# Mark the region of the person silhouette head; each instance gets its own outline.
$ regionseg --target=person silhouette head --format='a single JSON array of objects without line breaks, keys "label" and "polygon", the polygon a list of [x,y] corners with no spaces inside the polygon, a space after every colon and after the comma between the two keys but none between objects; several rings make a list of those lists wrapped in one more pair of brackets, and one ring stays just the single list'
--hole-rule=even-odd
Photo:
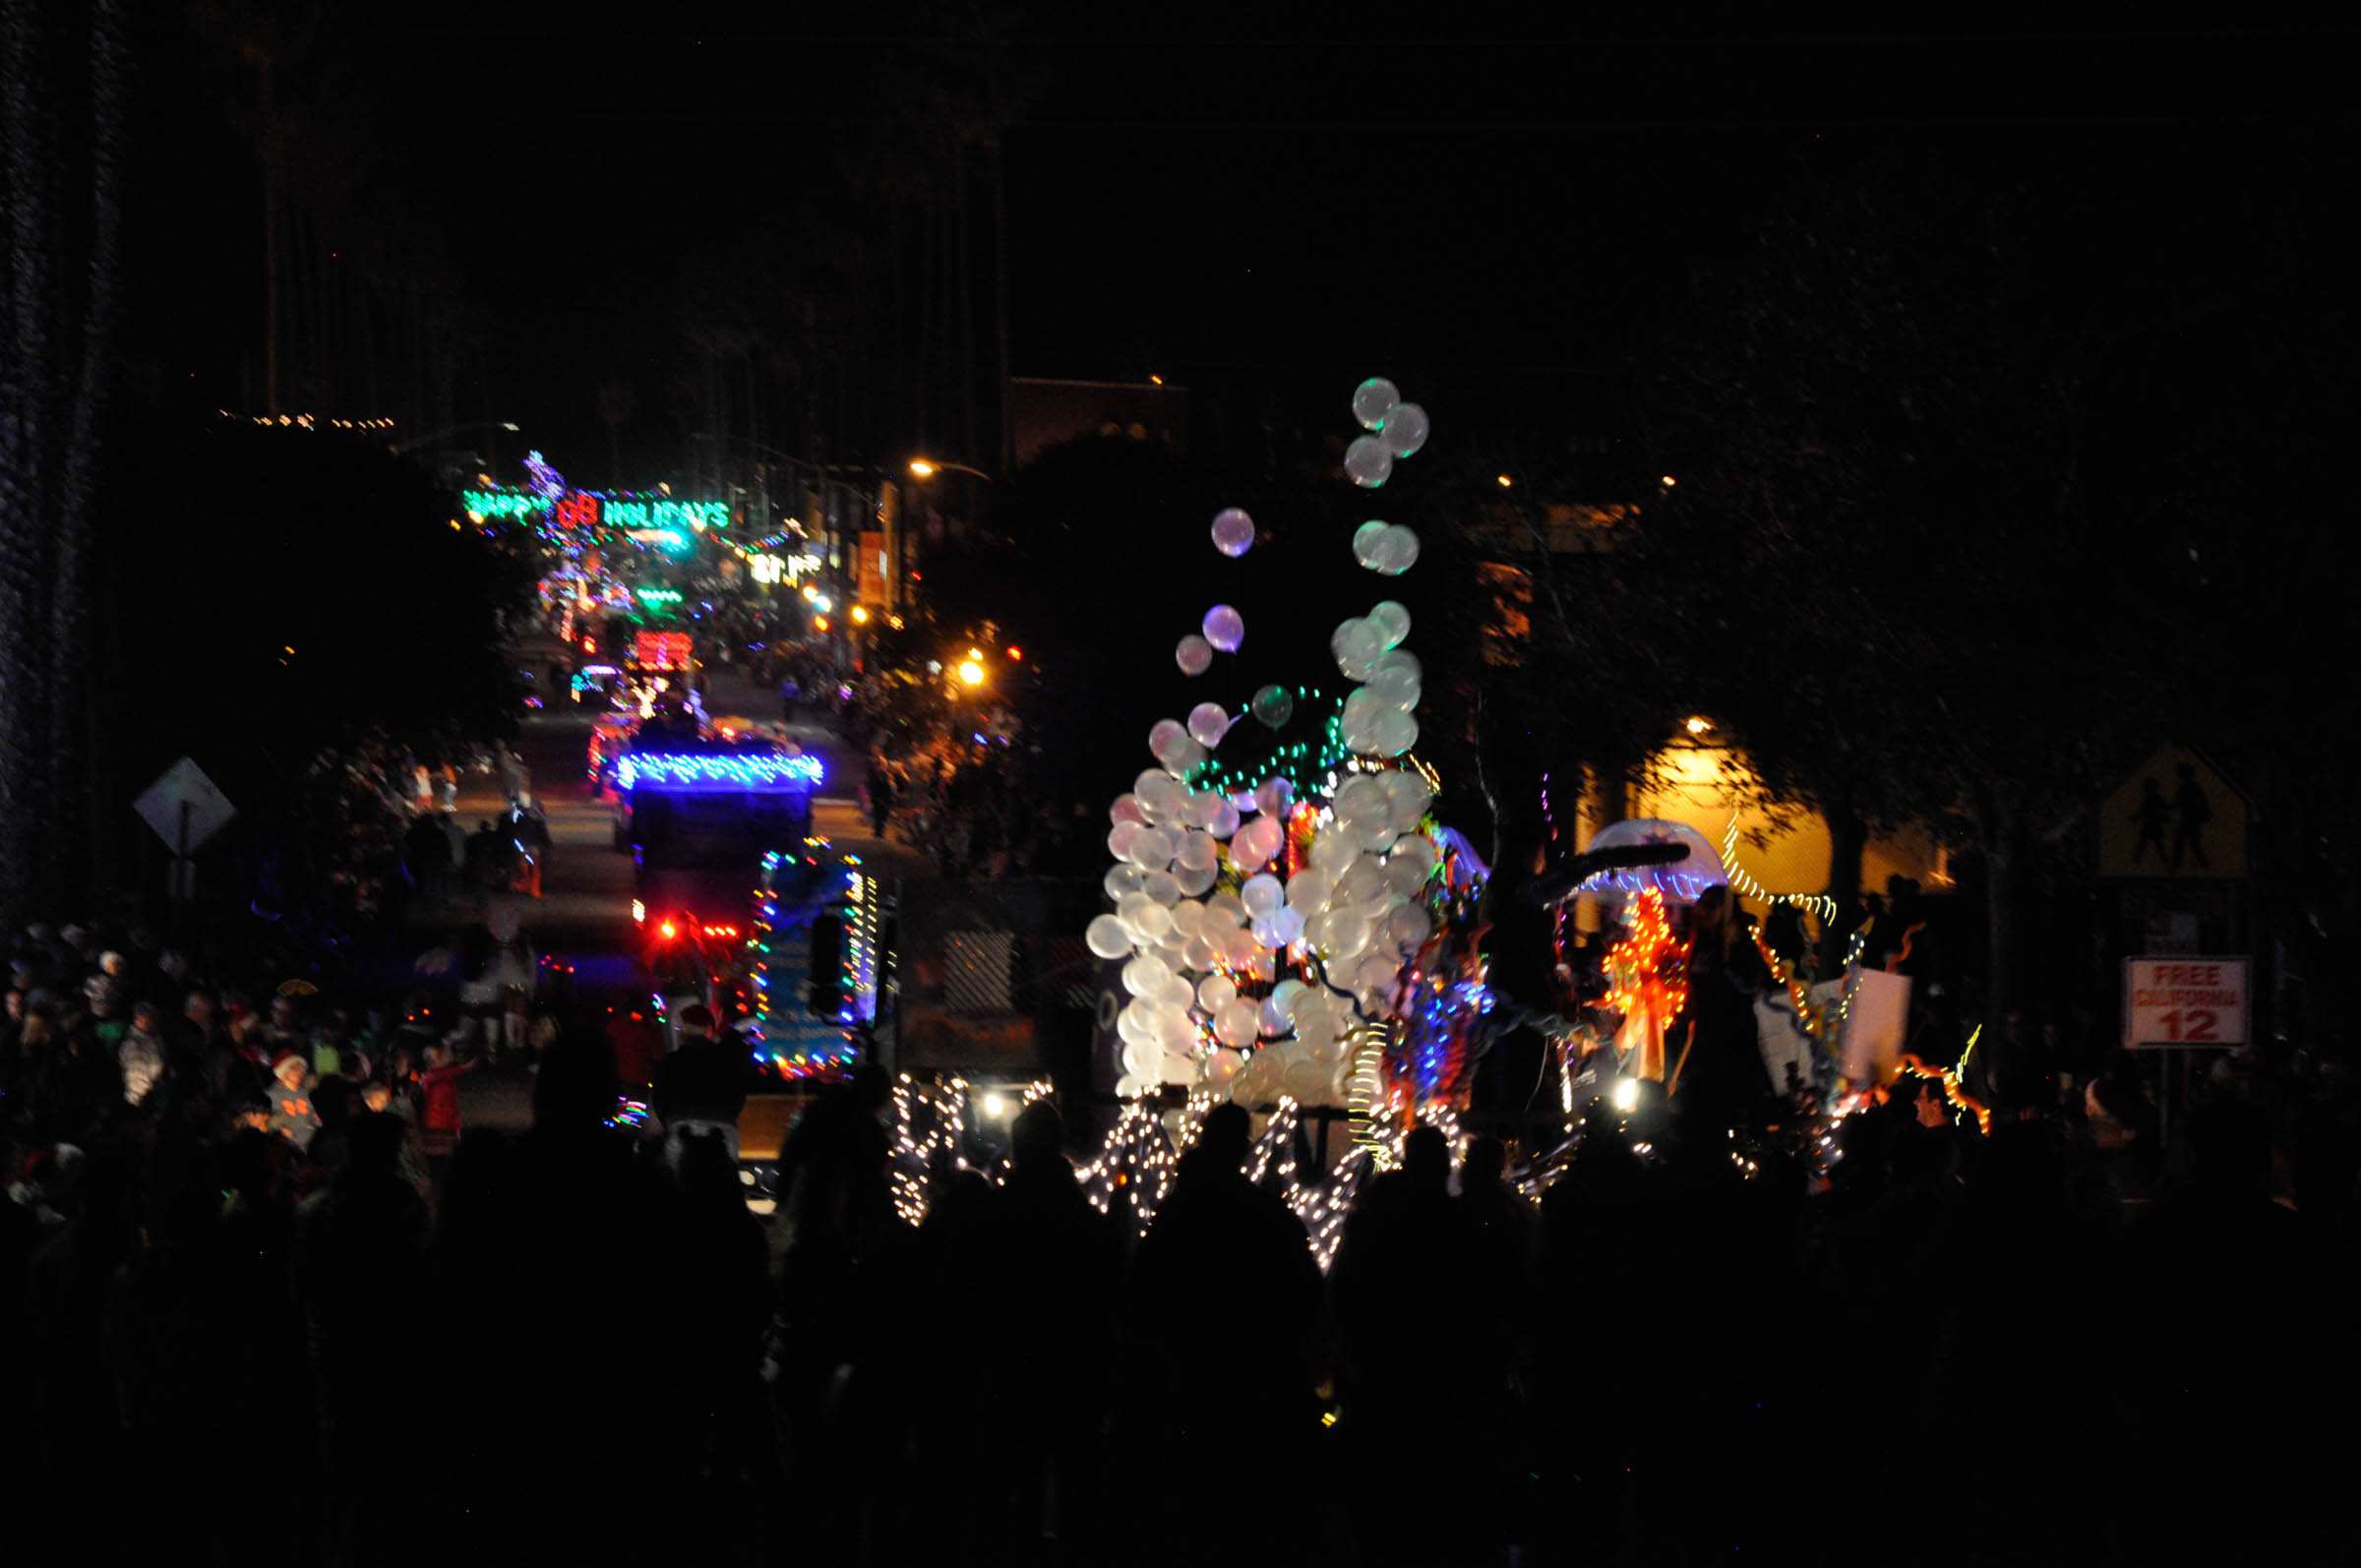
[{"label": "person silhouette head", "polygon": [[1062,1117],[1053,1103],[1046,1099],[1040,1099],[1025,1107],[1014,1119],[1011,1128],[1012,1159],[1019,1168],[1048,1167],[1061,1160],[1064,1131]]},{"label": "person silhouette head", "polygon": [[1206,1114],[1197,1145],[1207,1169],[1228,1173],[1237,1172],[1242,1165],[1249,1143],[1249,1118],[1244,1109],[1233,1103],[1224,1103]]},{"label": "person silhouette head", "polygon": [[1450,1156],[1448,1142],[1439,1130],[1431,1126],[1420,1126],[1407,1135],[1404,1147],[1403,1171],[1412,1188],[1423,1192],[1439,1194],[1447,1188],[1450,1172]]}]

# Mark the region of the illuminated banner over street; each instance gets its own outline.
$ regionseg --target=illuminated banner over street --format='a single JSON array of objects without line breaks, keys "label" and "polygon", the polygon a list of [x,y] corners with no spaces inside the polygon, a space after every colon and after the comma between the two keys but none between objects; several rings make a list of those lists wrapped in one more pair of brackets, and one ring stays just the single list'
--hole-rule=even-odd
[{"label": "illuminated banner over street", "polygon": [[560,528],[586,529],[601,525],[630,532],[726,527],[731,519],[731,505],[725,501],[696,501],[657,497],[620,497],[576,490],[555,499],[532,491],[505,489],[465,490],[458,497],[462,509],[475,520],[534,517],[549,513]]}]

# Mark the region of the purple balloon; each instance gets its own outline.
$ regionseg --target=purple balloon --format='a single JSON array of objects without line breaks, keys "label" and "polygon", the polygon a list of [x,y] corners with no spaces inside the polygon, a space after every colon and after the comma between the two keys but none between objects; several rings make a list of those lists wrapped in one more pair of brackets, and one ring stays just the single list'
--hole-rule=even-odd
[{"label": "purple balloon", "polygon": [[1216,514],[1211,524],[1211,537],[1217,549],[1226,557],[1237,558],[1246,553],[1253,543],[1255,530],[1249,514],[1240,508],[1228,508]]},{"label": "purple balloon", "polygon": [[1215,606],[1206,612],[1202,622],[1202,632],[1207,643],[1221,652],[1236,653],[1242,644],[1244,630],[1242,618],[1235,608],[1225,604]]}]

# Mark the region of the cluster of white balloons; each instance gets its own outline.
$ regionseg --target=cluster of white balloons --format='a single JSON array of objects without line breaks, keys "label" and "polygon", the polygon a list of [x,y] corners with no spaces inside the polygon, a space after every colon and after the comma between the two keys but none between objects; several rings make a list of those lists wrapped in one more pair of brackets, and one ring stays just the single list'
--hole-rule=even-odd
[{"label": "cluster of white balloons", "polygon": [[1414,455],[1424,444],[1430,431],[1429,419],[1421,405],[1403,402],[1394,384],[1382,378],[1370,378],[1354,391],[1352,411],[1367,433],[1355,439],[1348,447],[1343,460],[1346,473],[1357,485],[1372,489],[1383,485],[1391,475],[1395,461]]},{"label": "cluster of white balloons", "polygon": [[[1183,776],[1204,754],[1204,741],[1234,722],[1214,703],[1193,710],[1188,727],[1165,719],[1150,734],[1157,759],[1112,807],[1108,848],[1117,861],[1103,881],[1115,909],[1092,920],[1085,935],[1094,954],[1124,961],[1120,979],[1128,999],[1117,1014],[1126,1095],[1171,1082],[1262,1103],[1284,1091],[1305,1105],[1344,1104],[1349,1091],[1356,1020],[1389,1014],[1405,963],[1432,935],[1423,895],[1439,857],[1422,825],[1432,795],[1420,773],[1365,764],[1352,769],[1318,818],[1307,854],[1290,876],[1284,862],[1293,787],[1277,776],[1236,796],[1189,787]],[[1312,982],[1280,975],[1282,955],[1307,960]],[[1236,889],[1215,891],[1227,868]]]},{"label": "cluster of white balloons", "polygon": [[[1433,795],[1423,774],[1393,763],[1417,743],[1422,666],[1404,644],[1412,622],[1404,605],[1388,599],[1339,626],[1330,645],[1341,672],[1356,684],[1341,709],[1341,737],[1357,756],[1316,809],[1308,848],[1290,873],[1287,839],[1300,807],[1287,777],[1269,777],[1251,791],[1201,790],[1187,782],[1239,720],[1214,701],[1153,726],[1147,744],[1155,761],[1112,807],[1106,890],[1115,908],[1090,922],[1086,941],[1101,958],[1120,961],[1126,999],[1118,1014],[1125,1096],[1176,1083],[1260,1105],[1286,1094],[1305,1105],[1346,1105],[1366,1021],[1394,1014],[1407,962],[1433,935],[1425,897],[1439,855],[1423,824]],[[1428,419],[1388,382],[1372,378],[1354,392],[1354,413],[1369,434],[1354,441],[1345,463],[1355,481],[1373,488],[1427,439]],[[1193,677],[1243,642],[1243,619],[1223,604],[1175,649],[1179,668]],[[1398,575],[1418,559],[1412,530],[1373,520],[1355,534],[1354,556],[1371,570]],[[1254,542],[1252,519],[1233,508],[1216,516],[1211,532],[1217,550],[1237,558]],[[1266,724],[1286,723],[1285,689],[1266,688],[1252,706]]]}]

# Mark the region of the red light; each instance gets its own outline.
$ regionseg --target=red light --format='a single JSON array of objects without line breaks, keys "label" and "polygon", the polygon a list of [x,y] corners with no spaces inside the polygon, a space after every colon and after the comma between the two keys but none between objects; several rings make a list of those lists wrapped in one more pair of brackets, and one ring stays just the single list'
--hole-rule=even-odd
[{"label": "red light", "polygon": [[581,639],[581,647],[585,653],[596,653],[596,643],[594,638],[586,636]]},{"label": "red light", "polygon": [[674,922],[666,919],[659,927],[660,939],[667,940],[673,939],[678,934],[678,929]]},{"label": "red light", "polygon": [[1023,656],[1021,648],[1012,645],[1005,650],[1006,656],[1011,662],[1021,662]]}]

